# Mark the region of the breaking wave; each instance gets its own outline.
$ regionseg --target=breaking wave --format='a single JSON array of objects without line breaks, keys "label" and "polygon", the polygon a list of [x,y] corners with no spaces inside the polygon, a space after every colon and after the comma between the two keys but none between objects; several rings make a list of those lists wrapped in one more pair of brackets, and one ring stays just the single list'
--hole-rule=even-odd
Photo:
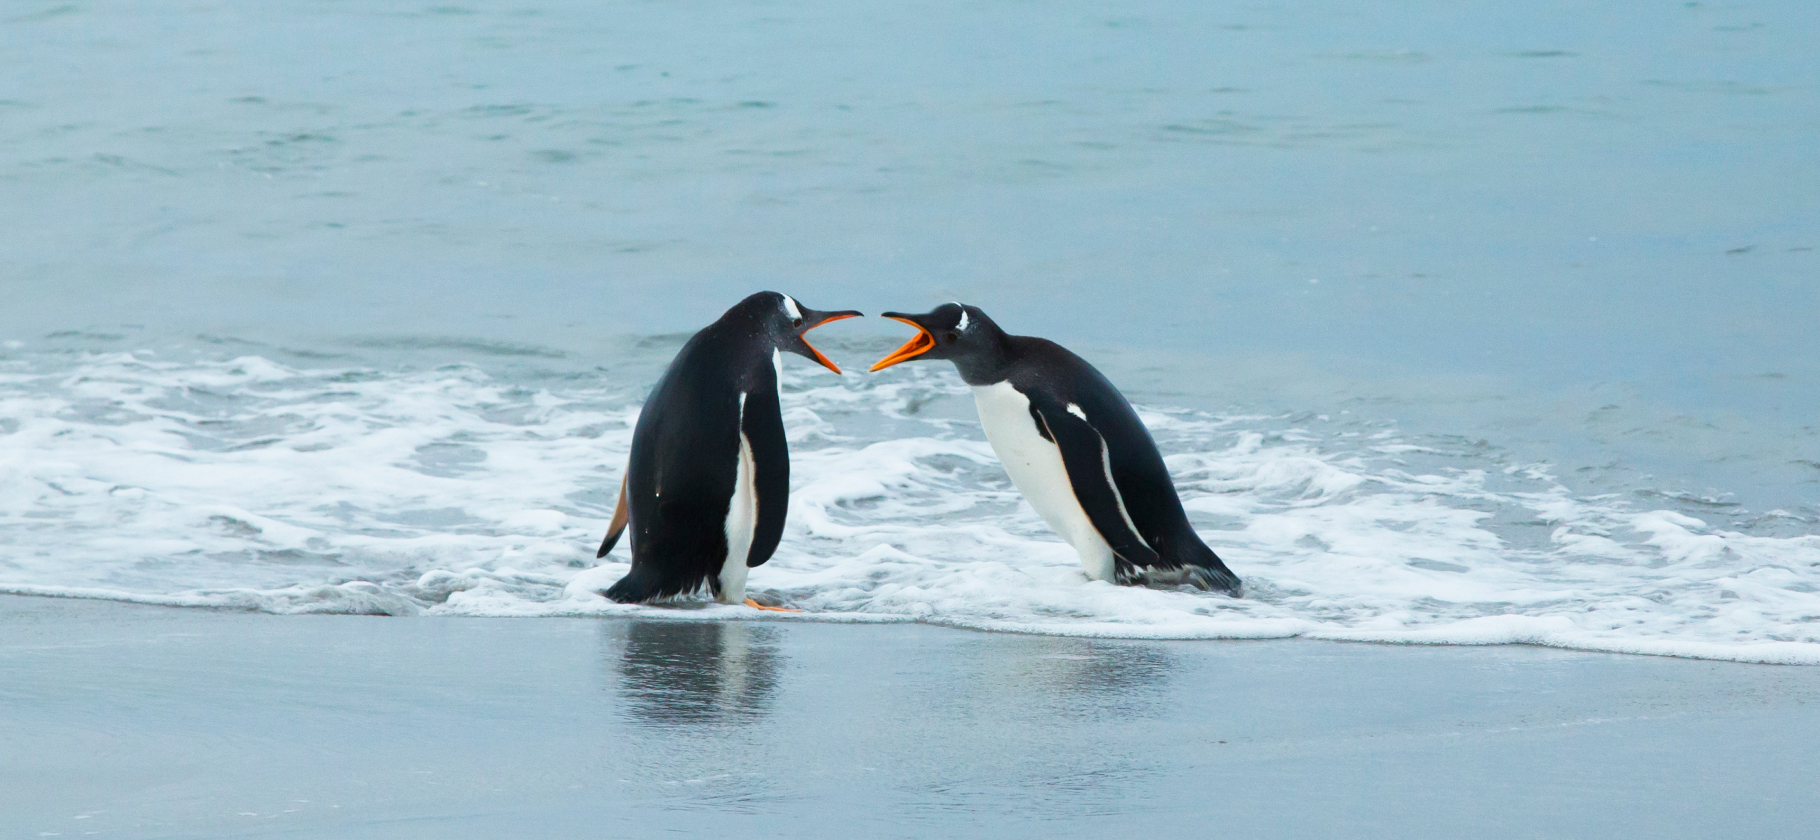
[{"label": "breaking wave", "polygon": [[[807,611],[766,620],[913,621],[1022,633],[1176,639],[1295,637],[1420,644],[1528,643],[1577,649],[1820,665],[1820,537],[1804,515],[1775,510],[1748,523],[1716,523],[1661,493],[1575,495],[1542,464],[1522,463],[1484,441],[1404,434],[1392,426],[1327,415],[1222,415],[1141,405],[1200,533],[1248,583],[1245,598],[1087,582],[1074,555],[1019,497],[983,439],[965,388],[945,365],[839,378],[804,367],[787,373],[783,401],[794,463],[787,535],[775,558],[751,574],[752,590]],[[418,370],[294,368],[256,355],[221,361],[169,361],[147,353],[13,355],[0,363],[0,592],[275,612],[521,616],[647,615],[697,619],[754,618],[752,610],[693,601],[659,607],[614,605],[595,594],[627,571],[624,548],[598,565],[592,554],[608,519],[638,410],[638,395],[606,373],[504,378],[467,365]]]}]

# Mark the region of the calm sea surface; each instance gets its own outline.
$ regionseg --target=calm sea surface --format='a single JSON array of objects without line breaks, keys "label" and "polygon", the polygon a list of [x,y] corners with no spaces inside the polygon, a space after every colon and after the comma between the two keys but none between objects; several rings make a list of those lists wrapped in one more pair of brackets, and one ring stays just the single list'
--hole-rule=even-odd
[{"label": "calm sea surface", "polygon": [[[818,308],[923,309],[954,298],[982,306],[1010,330],[1058,339],[1096,361],[1143,407],[1189,424],[1158,432],[1177,470],[1203,468],[1198,525],[1252,536],[1216,545],[1242,574],[1292,576],[1255,558],[1347,551],[1346,538],[1302,520],[1278,547],[1261,536],[1261,498],[1290,510],[1321,493],[1241,480],[1193,458],[1280,443],[1376,488],[1423,476],[1481,484],[1404,498],[1397,517],[1438,504],[1470,520],[1429,546],[1397,548],[1379,538],[1440,524],[1381,516],[1349,532],[1433,575],[1498,564],[1471,552],[1561,553],[1568,537],[1615,541],[1641,569],[1749,555],[1733,537],[1774,542],[1748,569],[1793,569],[1771,589],[1814,600],[1820,496],[1820,7],[1810,2],[1672,3],[865,3],[114,3],[11,0],[0,14],[0,463],[10,483],[6,585],[136,594],[328,584],[441,570],[430,546],[395,555],[339,540],[456,531],[533,492],[537,476],[461,421],[400,446],[423,476],[499,480],[523,493],[484,498],[450,487],[299,491],[262,508],[242,489],[300,475],[303,460],[254,468],[252,450],[335,454],[341,467],[395,458],[376,447],[386,423],[426,430],[451,411],[604,443],[543,457],[576,466],[545,507],[573,520],[488,519],[489,534],[541,533],[579,544],[557,566],[581,562],[623,458],[623,441],[587,424],[630,411],[684,336],[751,291],[774,287]],[[792,409],[799,452],[833,441],[856,451],[921,434],[962,448],[904,459],[962,458],[980,438],[965,397],[933,366],[857,377]],[[902,339],[902,326],[875,320],[837,324],[815,334],[838,363],[857,371]],[[1813,641],[1808,607],[1778,602],[1739,641]],[[134,534],[132,566],[89,577],[43,558],[113,554]],[[187,520],[148,514],[161,500],[176,510],[228,504],[206,546]],[[978,497],[1016,533],[1043,533],[1010,499]],[[1600,508],[1602,519],[1534,512],[1548,493]],[[122,464],[153,449],[194,480]],[[863,467],[810,460],[800,474],[815,482]],[[894,400],[898,414],[840,416],[839,407]],[[594,412],[566,426],[542,413],[558,404]],[[1730,539],[1709,558],[1675,540]],[[986,465],[967,491],[1003,491]],[[864,495],[827,502],[863,519]],[[501,569],[491,546],[461,561]],[[1480,591],[1459,602],[1525,607]],[[828,549],[860,558],[871,536]],[[799,367],[799,391],[832,385]],[[1741,590],[1707,580],[1715,605]],[[304,439],[353,416],[333,440]]]}]

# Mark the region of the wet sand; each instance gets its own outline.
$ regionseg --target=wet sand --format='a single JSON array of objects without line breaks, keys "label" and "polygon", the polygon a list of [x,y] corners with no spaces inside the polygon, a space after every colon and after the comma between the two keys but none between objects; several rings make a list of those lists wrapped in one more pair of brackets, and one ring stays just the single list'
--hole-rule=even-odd
[{"label": "wet sand", "polygon": [[147,607],[94,601],[0,597],[0,835],[23,837],[650,837],[680,833],[748,837],[1753,837],[1806,837],[1820,816],[1812,746],[1820,741],[1820,670],[1512,647],[1401,647],[1313,642],[1130,642],[978,633],[925,626],[544,619],[301,617]]}]

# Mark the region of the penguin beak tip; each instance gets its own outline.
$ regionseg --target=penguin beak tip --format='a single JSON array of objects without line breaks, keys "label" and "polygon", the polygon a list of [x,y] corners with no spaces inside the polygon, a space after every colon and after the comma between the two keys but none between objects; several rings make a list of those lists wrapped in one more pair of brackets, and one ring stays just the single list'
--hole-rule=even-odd
[{"label": "penguin beak tip", "polygon": [[863,316],[861,312],[853,310],[820,313],[820,319],[802,328],[798,333],[798,337],[804,347],[808,348],[814,360],[838,375],[843,375],[843,371],[834,363],[806,340],[807,332],[823,325],[834,321]]},{"label": "penguin beak tip", "polygon": [[925,328],[913,321],[891,314],[885,316],[917,327],[918,333],[902,346],[886,357],[880,360],[869,368],[869,372],[875,372],[902,362],[917,358],[935,347],[934,337]]}]

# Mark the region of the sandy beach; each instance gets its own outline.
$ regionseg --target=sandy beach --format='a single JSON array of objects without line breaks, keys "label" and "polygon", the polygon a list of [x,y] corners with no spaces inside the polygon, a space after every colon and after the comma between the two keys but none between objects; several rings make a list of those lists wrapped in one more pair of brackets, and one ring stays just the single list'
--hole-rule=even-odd
[{"label": "sandy beach", "polygon": [[1807,837],[1820,813],[1811,748],[1820,736],[1820,669],[1502,647],[1428,647],[1308,642],[1128,642],[984,633],[914,625],[818,625],[801,623],[297,616],[150,607],[84,600],[5,597],[0,605],[0,828],[11,837],[647,837],[689,833],[749,837],[1194,837]]}]

